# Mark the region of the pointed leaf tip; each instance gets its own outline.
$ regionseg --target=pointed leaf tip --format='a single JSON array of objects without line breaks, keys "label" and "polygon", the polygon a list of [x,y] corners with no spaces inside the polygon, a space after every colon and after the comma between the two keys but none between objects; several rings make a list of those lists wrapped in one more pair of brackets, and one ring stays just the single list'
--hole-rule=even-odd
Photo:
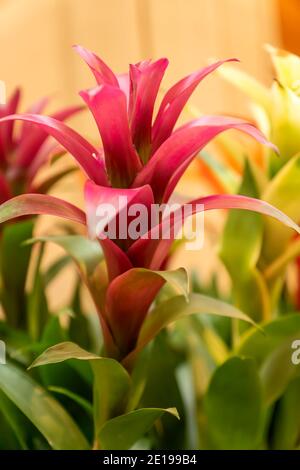
[{"label": "pointed leaf tip", "polygon": [[17,196],[7,201],[0,205],[0,224],[16,218],[31,215],[51,215],[64,218],[85,225],[86,218],[84,213],[82,210],[68,202],[55,197],[41,194],[22,194],[24,195]]}]

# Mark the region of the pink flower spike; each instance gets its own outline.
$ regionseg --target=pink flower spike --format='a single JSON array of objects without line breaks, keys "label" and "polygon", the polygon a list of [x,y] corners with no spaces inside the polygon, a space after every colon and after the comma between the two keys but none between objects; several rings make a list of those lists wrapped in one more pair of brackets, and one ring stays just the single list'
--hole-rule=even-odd
[{"label": "pink flower spike", "polygon": [[[131,242],[128,238],[128,226],[126,222],[129,218],[125,220],[123,227],[126,231],[122,239],[119,238],[119,226],[122,215],[127,214],[128,208],[134,204],[139,203],[149,209],[154,201],[153,195],[150,187],[146,186],[141,188],[133,189],[120,189],[103,187],[96,185],[91,181],[87,181],[85,187],[85,197],[87,224],[89,236],[92,238],[99,238],[105,256],[109,274],[109,278],[112,279],[123,272],[133,267],[125,252],[119,247],[123,244],[127,245]],[[99,207],[103,207],[106,205],[112,206],[115,210],[110,221],[115,224],[116,230],[116,236],[114,240],[111,240],[102,233],[97,233],[98,230],[97,225],[99,217],[97,210]]]},{"label": "pink flower spike", "polygon": [[137,187],[147,184],[151,185],[155,196],[156,202],[166,202],[172,193],[178,181],[197,153],[201,151],[212,139],[222,132],[231,129],[239,130],[253,137],[259,142],[276,150],[275,146],[269,142],[255,126],[240,119],[232,118],[221,116],[205,116],[184,126],[173,133],[158,149],[151,159],[139,173],[136,178],[132,186]]},{"label": "pink flower spike", "polygon": [[[7,152],[12,148],[13,144],[13,127],[14,123],[12,122],[6,122],[0,129],[0,154],[3,150],[3,154]],[[0,118],[1,118],[7,115],[14,114],[17,110],[21,95],[21,91],[18,87],[10,98],[7,104],[0,106]]]},{"label": "pink flower spike", "polygon": [[[114,233],[109,237],[114,239],[118,245],[125,249],[132,243],[128,229],[130,222],[134,219],[133,215],[127,214],[132,205],[140,204],[147,211],[144,231],[147,232],[150,226],[150,213],[151,205],[155,202],[151,188],[147,185],[143,187],[131,189],[122,189],[99,186],[95,184],[91,181],[87,181],[85,187],[85,195],[86,209],[88,230],[90,238],[107,238],[104,232],[104,228],[109,222],[114,228]],[[102,218],[105,222],[104,226],[99,229]],[[98,213],[101,208],[105,213]],[[111,213],[105,212],[111,209]],[[133,209],[138,207],[136,205]]]},{"label": "pink flower spike", "polygon": [[76,51],[88,65],[95,77],[98,85],[106,84],[118,87],[118,81],[116,76],[111,69],[107,66],[103,60],[99,58],[96,54],[90,51],[82,46],[78,45],[74,45],[73,47]]},{"label": "pink flower spike", "polygon": [[[26,110],[26,114],[41,114],[49,103],[50,99],[48,96],[46,96],[34,103]],[[30,123],[24,121],[22,124],[20,131],[20,135],[18,137],[18,142],[20,142],[25,138],[32,127]]]},{"label": "pink flower spike", "polygon": [[40,168],[48,161],[49,161],[56,156],[60,156],[66,152],[64,148],[57,142],[53,139],[47,139],[41,146],[37,153],[35,157],[29,166],[27,170],[27,184],[30,186],[32,182]]},{"label": "pink flower spike", "polygon": [[18,120],[30,122],[39,126],[47,133],[53,137],[69,152],[73,155],[75,159],[85,172],[87,176],[97,183],[104,185],[108,184],[104,165],[102,161],[97,159],[97,150],[79,134],[64,123],[47,116],[37,115],[16,114],[0,119],[0,123],[12,120]]},{"label": "pink flower spike", "polygon": [[120,89],[122,90],[126,97],[127,107],[127,109],[129,105],[130,89],[130,81],[129,74],[127,73],[117,74],[117,78]]},{"label": "pink flower spike", "polygon": [[42,194],[24,194],[8,200],[0,205],[0,223],[2,223],[16,218],[31,215],[43,215],[45,214],[60,217],[78,223],[85,225],[86,219],[84,212],[80,209],[72,204],[60,198]]},{"label": "pink flower spike", "polygon": [[110,282],[115,278],[133,267],[130,260],[124,251],[113,241],[108,238],[103,239],[98,241],[101,245],[105,259],[107,268],[108,277]]},{"label": "pink flower spike", "polygon": [[[218,209],[240,209],[253,211],[264,215],[271,216],[300,234],[300,228],[295,222],[282,212],[267,202],[253,198],[240,195],[213,195],[194,200],[188,203],[191,207],[191,211],[188,212],[188,216],[196,213],[200,211],[204,211]],[[173,242],[174,238],[164,239],[159,239],[156,235],[161,228],[163,223],[150,230],[147,236],[136,241],[128,250],[128,254],[134,266],[143,266],[150,269],[160,269],[168,255],[171,246]],[[172,234],[179,231],[184,221],[184,217],[175,217],[171,219],[171,224],[176,224],[175,230]],[[182,212],[182,207],[178,211]]]},{"label": "pink flower spike", "polygon": [[[26,124],[25,131],[21,138],[17,148],[14,164],[16,167],[27,168],[32,162],[42,145],[46,140],[48,136],[43,129],[32,124],[24,121],[23,125]],[[72,106],[57,112],[50,116],[54,119],[61,121],[64,121],[73,116],[77,113],[83,110],[83,106]]]},{"label": "pink flower spike", "polygon": [[152,118],[155,102],[160,85],[166,69],[168,65],[168,59],[162,58],[152,63],[142,64],[140,66],[134,65],[130,65],[130,72],[132,95],[131,124],[131,131],[134,144],[141,158],[144,163],[148,160],[151,149]]},{"label": "pink flower spike", "polygon": [[125,94],[118,88],[106,85],[89,90],[80,92],[81,96],[85,101],[93,114],[97,124],[102,140],[105,156],[106,167],[112,186],[117,187],[128,187],[132,182],[138,171],[142,166],[138,155],[132,143],[128,121],[127,112],[127,107]]},{"label": "pink flower spike", "polygon": [[152,154],[156,151],[163,142],[170,136],[177,121],[185,105],[196,88],[203,79],[214,71],[224,63],[232,61],[238,62],[238,59],[233,58],[233,59],[222,60],[210,65],[195,72],[182,79],[167,91],[163,99],[159,109],[153,126],[152,139]]}]

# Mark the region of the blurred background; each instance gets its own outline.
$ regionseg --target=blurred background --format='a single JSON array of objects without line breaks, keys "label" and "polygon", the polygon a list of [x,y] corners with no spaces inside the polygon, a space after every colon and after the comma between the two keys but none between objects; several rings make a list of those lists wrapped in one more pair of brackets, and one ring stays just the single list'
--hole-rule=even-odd
[{"label": "blurred background", "polygon": [[[127,64],[146,58],[169,57],[170,65],[165,85],[203,65],[211,58],[238,57],[245,69],[264,81],[271,79],[271,70],[262,46],[265,42],[279,45],[283,43],[291,49],[297,47],[297,28],[300,4],[297,0],[68,0],[0,0],[0,79],[6,81],[8,90],[21,83],[26,91],[24,99],[25,104],[46,93],[56,93],[64,103],[74,102],[78,89],[92,84],[91,76],[82,62],[71,49],[71,45],[78,43],[98,52],[114,69],[121,72],[127,68]],[[243,111],[243,104],[236,92],[222,81],[215,78],[207,81],[195,95],[194,102],[204,111],[214,112],[238,110]]]},{"label": "blurred background", "polygon": [[[165,56],[169,58],[170,64],[163,86],[166,87],[183,76],[207,64],[210,59],[236,57],[243,62],[237,65],[267,84],[272,81],[272,67],[263,46],[267,42],[300,54],[300,38],[298,31],[300,20],[300,0],[0,0],[0,80],[5,81],[8,93],[21,84],[23,91],[23,109],[43,95],[53,95],[52,107],[79,103],[78,90],[94,85],[93,78],[87,68],[71,48],[72,44],[81,44],[95,51],[116,71],[121,72],[126,70],[129,62],[136,62],[141,59]],[[238,114],[247,117],[247,102],[243,95],[216,75],[203,82],[192,98],[193,105],[202,112]],[[193,252],[186,252],[177,260],[177,264],[188,264],[202,272],[205,280],[215,268],[225,277],[224,271],[218,264],[213,234],[205,240],[206,249],[197,258]],[[77,190],[80,183],[78,176],[65,179],[58,191],[76,203],[81,192]],[[86,112],[71,123],[89,138],[96,139],[95,127]],[[53,222],[48,219],[42,226],[41,231],[51,231]],[[210,215],[207,219],[210,227],[217,226],[216,215]],[[60,292],[65,294],[68,282],[60,282]],[[61,298],[55,285],[55,301]],[[197,195],[204,192],[198,187]]]}]

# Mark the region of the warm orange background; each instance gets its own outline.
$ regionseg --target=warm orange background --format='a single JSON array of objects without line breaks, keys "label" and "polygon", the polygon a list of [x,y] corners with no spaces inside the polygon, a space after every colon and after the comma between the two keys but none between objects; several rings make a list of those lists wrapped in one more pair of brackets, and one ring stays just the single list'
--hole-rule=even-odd
[{"label": "warm orange background", "polygon": [[[76,94],[79,88],[92,85],[92,79],[82,62],[71,49],[72,44],[79,43],[96,51],[116,70],[121,71],[126,69],[128,62],[135,62],[143,58],[167,56],[171,63],[165,84],[206,64],[209,58],[237,57],[241,59],[243,68],[265,81],[271,78],[271,71],[262,47],[266,41],[279,46],[281,36],[278,0],[0,0],[0,78],[6,82],[9,90],[21,83],[26,90],[25,99],[26,104],[44,94],[55,93],[66,104],[77,100]],[[207,81],[195,95],[194,103],[201,106],[202,110],[211,112],[241,109],[240,96],[220,80],[215,78]]]}]

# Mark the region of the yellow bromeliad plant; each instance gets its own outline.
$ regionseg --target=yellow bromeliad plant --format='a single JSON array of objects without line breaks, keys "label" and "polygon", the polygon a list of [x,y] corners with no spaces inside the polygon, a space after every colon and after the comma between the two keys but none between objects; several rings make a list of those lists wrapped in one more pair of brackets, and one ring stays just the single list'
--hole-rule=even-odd
[{"label": "yellow bromeliad plant", "polygon": [[[222,171],[216,171],[214,177],[223,184],[230,179],[236,182],[230,189],[245,195],[258,197],[277,206],[291,217],[297,220],[299,211],[300,193],[299,183],[300,179],[300,58],[295,55],[271,46],[267,46],[275,71],[275,77],[269,89],[243,71],[229,66],[220,70],[221,76],[240,89],[251,99],[250,104],[253,119],[257,125],[279,149],[279,157],[274,151],[255,144],[242,147],[235,136],[221,136],[218,141],[221,156],[219,168],[225,160],[227,169],[226,180]],[[269,320],[280,311],[280,299],[285,288],[287,268],[291,261],[297,258],[300,252],[300,240],[293,236],[292,232],[275,221],[252,214],[237,211],[230,214],[226,224],[221,249],[221,257],[232,279],[235,302],[257,320]],[[298,286],[292,300],[299,306]],[[235,236],[239,232],[241,244]]]}]

